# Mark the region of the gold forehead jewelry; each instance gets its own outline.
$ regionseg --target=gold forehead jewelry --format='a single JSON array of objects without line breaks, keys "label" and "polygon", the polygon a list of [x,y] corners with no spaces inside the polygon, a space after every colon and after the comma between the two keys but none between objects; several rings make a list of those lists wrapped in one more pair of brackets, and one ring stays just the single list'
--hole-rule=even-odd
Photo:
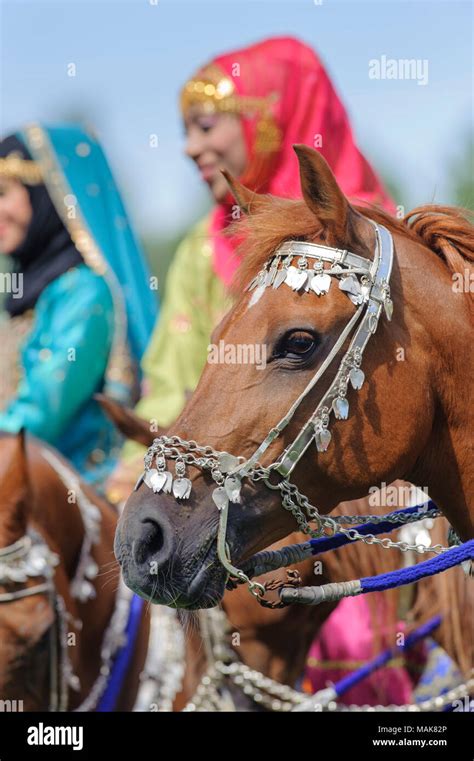
[{"label": "gold forehead jewelry", "polygon": [[34,185],[41,184],[43,181],[40,167],[38,163],[32,160],[24,159],[19,152],[15,151],[0,159],[0,177],[5,177],[19,180],[25,184],[30,185]]},{"label": "gold forehead jewelry", "polygon": [[275,121],[271,107],[278,95],[274,93],[264,97],[239,95],[231,78],[214,65],[210,65],[201,71],[198,78],[194,78],[188,81],[181,91],[181,110],[185,114],[191,106],[199,105],[207,113],[225,112],[246,116],[257,115],[255,149],[257,153],[275,152],[280,149],[282,138],[281,131]]}]

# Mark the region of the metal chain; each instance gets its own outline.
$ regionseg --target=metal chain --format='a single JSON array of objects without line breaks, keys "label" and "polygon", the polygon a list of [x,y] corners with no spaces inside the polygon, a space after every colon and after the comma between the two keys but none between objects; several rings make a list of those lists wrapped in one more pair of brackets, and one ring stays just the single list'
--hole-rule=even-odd
[{"label": "metal chain", "polygon": [[[411,544],[405,541],[394,541],[389,538],[380,539],[373,534],[362,534],[354,528],[350,529],[345,528],[340,524],[345,523],[350,525],[387,522],[401,525],[441,515],[440,511],[436,509],[427,510],[422,507],[411,514],[401,513],[394,513],[388,516],[321,516],[318,510],[299,490],[297,486],[284,478],[274,485],[270,480],[275,471],[275,464],[265,467],[256,461],[245,475],[253,482],[263,481],[268,488],[279,491],[283,508],[292,514],[300,531],[314,538],[328,536],[325,529],[331,530],[329,536],[342,535],[353,541],[360,541],[367,545],[375,544],[384,549],[396,549],[403,553],[413,552],[419,555],[430,553],[438,555],[450,549],[439,544],[429,547],[421,543]],[[226,456],[234,457],[225,452],[219,452],[210,446],[200,446],[193,440],[184,440],[177,436],[163,436],[154,440],[145,457],[145,467],[149,469],[155,456],[169,457],[187,464],[209,470],[215,482],[221,486],[224,480],[221,470],[221,457]],[[237,577],[249,584],[250,591],[258,597],[263,597],[262,589],[254,589],[255,585],[243,574],[237,572]],[[241,457],[236,457],[235,462],[246,461]],[[229,565],[228,571],[236,572],[235,568]],[[309,524],[316,524],[315,528]]]},{"label": "metal chain", "polygon": [[[223,709],[217,686],[226,677],[256,703],[274,712],[290,712],[296,707],[307,701],[309,696],[270,678],[240,662],[225,663],[217,660],[214,665],[203,677],[192,699],[183,710],[187,712]],[[438,711],[456,700],[469,695],[474,688],[474,676],[466,682],[454,688],[445,694],[418,703],[399,705],[343,705],[331,700],[328,704],[321,703],[321,710],[336,712],[421,712]]]},{"label": "metal chain", "polygon": [[287,685],[282,684],[239,662],[227,664],[218,661],[217,666],[223,677],[228,676],[232,682],[257,703],[273,711],[284,712],[290,711],[296,705],[300,704],[306,696]]},{"label": "metal chain", "polygon": [[346,706],[329,703],[328,710],[332,711],[369,712],[423,712],[440,711],[445,707],[451,704],[455,701],[471,695],[474,689],[474,675],[465,682],[461,684],[444,694],[415,704],[395,705],[378,705],[374,706],[364,705],[360,706],[351,704]]},{"label": "metal chain", "polygon": [[344,529],[340,528],[338,533],[340,533],[352,540],[358,540],[368,545],[376,544],[385,549],[395,548],[402,552],[406,552],[410,551],[422,555],[426,553],[433,553],[439,555],[451,548],[445,547],[440,544],[433,545],[428,547],[421,543],[417,544],[410,544],[405,541],[401,541],[395,542],[388,538],[380,539],[372,534],[363,535],[355,529]]},{"label": "metal chain", "polygon": [[437,508],[427,510],[422,507],[420,509],[410,514],[396,512],[386,515],[366,515],[362,516],[356,515],[331,516],[336,523],[359,524],[372,523],[376,524],[385,522],[406,524],[427,518],[434,518],[442,516],[442,511]]},{"label": "metal chain", "polygon": [[[415,544],[411,545],[403,541],[394,541],[388,538],[380,539],[372,534],[363,535],[355,529],[346,529],[338,525],[333,517],[321,516],[315,507],[310,504],[308,498],[300,493],[296,485],[283,481],[279,486],[286,494],[286,501],[284,496],[284,507],[292,512],[301,530],[312,536],[320,537],[322,533],[321,527],[331,528],[332,534],[343,534],[353,541],[357,540],[369,545],[376,544],[385,549],[395,548],[402,552],[412,551],[418,554],[432,553],[440,554],[450,549],[439,544],[428,547],[422,544]],[[428,511],[420,510],[410,516],[398,517],[394,520],[380,516],[363,516],[363,521],[357,521],[361,516],[352,516],[357,522],[368,523],[370,518],[375,518],[375,523],[380,523],[386,520],[395,523],[410,523],[428,517],[436,517],[441,514],[439,510]],[[312,530],[300,507],[304,508],[310,519],[318,521],[318,529]],[[292,501],[292,496],[298,500],[299,506]]]},{"label": "metal chain", "polygon": [[222,700],[218,690],[226,677],[246,695],[256,703],[272,711],[289,712],[295,706],[301,703],[307,696],[286,685],[280,683],[270,678],[238,661],[226,663],[217,659],[202,678],[194,696],[187,704],[182,711],[189,712],[222,709]]}]

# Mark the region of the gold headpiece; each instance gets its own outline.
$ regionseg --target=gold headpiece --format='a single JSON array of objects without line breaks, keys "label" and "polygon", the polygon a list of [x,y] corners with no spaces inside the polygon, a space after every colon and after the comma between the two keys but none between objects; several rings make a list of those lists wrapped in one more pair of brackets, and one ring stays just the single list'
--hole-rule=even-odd
[{"label": "gold headpiece", "polygon": [[270,107],[277,97],[277,93],[264,97],[238,95],[231,77],[222,72],[216,65],[211,64],[201,71],[199,78],[189,80],[181,91],[181,110],[185,114],[192,105],[200,105],[206,113],[225,112],[248,116],[258,115],[255,148],[257,153],[268,153],[278,151],[281,145],[281,131],[276,123]]},{"label": "gold headpiece", "polygon": [[41,184],[43,181],[40,166],[33,160],[26,159],[18,152],[15,151],[8,154],[6,157],[0,158],[0,177],[5,177],[18,180],[27,185],[34,185]]}]

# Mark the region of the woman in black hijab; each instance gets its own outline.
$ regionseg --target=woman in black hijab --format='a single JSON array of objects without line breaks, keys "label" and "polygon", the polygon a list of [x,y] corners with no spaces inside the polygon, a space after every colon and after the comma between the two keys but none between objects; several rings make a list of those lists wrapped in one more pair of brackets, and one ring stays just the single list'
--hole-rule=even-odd
[{"label": "woman in black hijab", "polygon": [[[83,262],[82,256],[75,247],[53,204],[45,186],[40,180],[39,172],[35,178],[32,158],[25,146],[16,136],[12,135],[0,142],[0,159],[17,156],[27,162],[31,162],[29,182],[21,183],[14,176],[0,175],[0,196],[4,202],[0,206],[0,252],[13,260],[13,273],[22,275],[22,293],[10,293],[6,298],[4,307],[11,316],[19,315],[34,307],[39,296],[47,285],[61,274]],[[6,202],[10,195],[14,199],[6,209]],[[24,225],[30,206],[28,225]],[[22,196],[18,204],[19,192]]]},{"label": "woman in black hijab", "polygon": [[[127,320],[128,297],[135,295],[134,309],[140,326],[140,310],[135,307],[152,298],[140,254],[105,157],[96,139],[77,127],[34,127],[0,141],[0,252],[10,264],[10,271],[0,274],[5,310],[0,319],[0,429],[14,434],[23,428],[53,445],[74,464],[85,479],[101,487],[113,467],[121,439],[93,397],[100,390],[128,404],[136,400],[138,352],[129,328],[137,328]],[[155,315],[151,308],[148,321],[151,329]],[[141,298],[138,288],[148,292]]]}]

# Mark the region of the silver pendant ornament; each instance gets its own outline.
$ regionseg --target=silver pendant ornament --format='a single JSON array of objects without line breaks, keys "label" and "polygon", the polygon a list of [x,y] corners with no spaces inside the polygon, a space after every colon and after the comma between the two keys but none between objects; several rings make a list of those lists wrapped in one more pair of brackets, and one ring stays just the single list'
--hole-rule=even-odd
[{"label": "silver pendant ornament", "polygon": [[186,468],[184,460],[178,458],[175,463],[175,478],[173,482],[172,489],[173,494],[176,499],[188,499],[192,488],[192,483],[190,479],[185,476]]}]

